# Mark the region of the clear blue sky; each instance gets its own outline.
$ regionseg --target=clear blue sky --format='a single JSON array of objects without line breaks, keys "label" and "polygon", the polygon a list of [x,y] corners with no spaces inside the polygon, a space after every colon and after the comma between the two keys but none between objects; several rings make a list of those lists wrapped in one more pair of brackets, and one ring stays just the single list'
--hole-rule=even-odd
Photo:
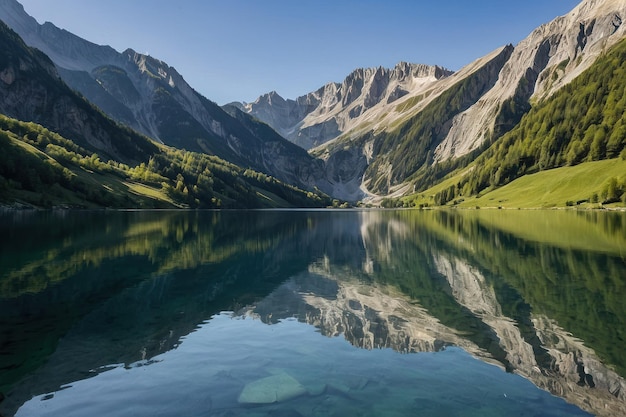
[{"label": "clear blue sky", "polygon": [[221,105],[231,101],[253,101],[261,94],[274,90],[286,98],[294,98],[314,90],[331,81],[341,82],[353,70],[360,67],[392,67],[400,61],[439,65],[455,70],[505,44],[516,44],[538,26],[568,12],[578,4],[580,0],[441,0],[437,1],[401,0],[132,0],[20,0],[27,12],[41,23],[48,21],[95,43],[109,45],[119,51],[130,48],[162,60],[175,67],[197,91]]}]

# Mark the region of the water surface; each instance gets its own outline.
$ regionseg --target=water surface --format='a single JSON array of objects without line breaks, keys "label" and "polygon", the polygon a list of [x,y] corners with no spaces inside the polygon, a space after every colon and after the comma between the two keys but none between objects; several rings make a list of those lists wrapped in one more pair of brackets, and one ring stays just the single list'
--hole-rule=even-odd
[{"label": "water surface", "polygon": [[626,330],[626,215],[617,213],[537,211],[283,211],[167,212],[14,212],[2,214],[0,250],[0,389],[5,396],[0,413],[11,416],[160,415],[256,416],[409,415],[517,416],[626,415],[626,353],[623,347]]}]

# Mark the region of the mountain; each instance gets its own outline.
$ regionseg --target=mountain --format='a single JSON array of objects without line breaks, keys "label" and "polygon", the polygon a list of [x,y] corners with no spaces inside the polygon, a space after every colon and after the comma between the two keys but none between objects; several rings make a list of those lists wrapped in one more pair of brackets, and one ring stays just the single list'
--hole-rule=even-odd
[{"label": "mountain", "polygon": [[0,113],[19,120],[31,121],[42,124],[72,140],[77,144],[90,150],[126,163],[139,162],[147,162],[150,156],[158,152],[158,148],[150,139],[131,130],[120,126],[107,117],[85,100],[77,95],[61,81],[55,67],[48,57],[38,50],[27,47],[17,34],[0,22],[0,49],[2,53],[0,60]]},{"label": "mountain", "polygon": [[278,135],[256,136],[237,119],[230,116],[216,104],[196,92],[173,67],[153,57],[128,49],[121,53],[108,46],[97,45],[56,27],[51,23],[40,24],[25,12],[21,4],[14,0],[0,0],[0,18],[23,38],[28,45],[37,48],[50,57],[64,81],[115,120],[162,143],[182,149],[214,155],[245,168],[251,168],[312,190],[312,184],[286,172],[285,165],[296,164],[318,179],[314,185],[324,188],[324,174],[312,157]]},{"label": "mountain", "polygon": [[[403,67],[415,68],[402,63],[393,70],[366,70],[354,72],[343,84],[329,84],[317,91],[293,101],[283,99],[274,93],[263,96],[253,103],[240,106],[295,141],[304,139],[309,146],[322,144],[311,150],[312,154],[325,160],[330,178],[344,183],[347,189],[358,189],[371,196],[402,196],[437,183],[451,170],[464,166],[515,126],[530,109],[551,97],[591,67],[595,61],[626,35],[622,20],[626,13],[626,2],[622,0],[585,0],[568,14],[539,27],[517,45],[504,46],[475,61],[453,74],[436,67],[430,69],[431,77],[407,77],[413,82],[398,84],[399,77],[384,74],[401,73]],[[347,93],[351,80],[370,86],[378,85],[373,79],[382,80],[380,85],[392,85],[372,107],[365,106],[367,94],[361,95],[357,102]],[[344,175],[332,177],[331,173],[339,171]],[[398,85],[399,97],[392,93]],[[303,106],[311,102],[310,112]],[[358,78],[367,73],[369,77]]]},{"label": "mountain", "polygon": [[[317,192],[305,191],[257,171],[240,167],[215,156],[168,147],[115,122],[64,83],[51,60],[39,50],[27,46],[17,34],[0,21],[0,203],[13,206],[62,207],[168,208],[179,207],[212,208],[240,208],[328,206],[331,200]],[[282,148],[276,145],[271,156],[262,154],[258,158],[279,159]],[[290,144],[304,158],[311,159],[305,151]],[[273,137],[266,143],[278,142],[285,139]],[[241,124],[241,131],[249,131]]]},{"label": "mountain", "polygon": [[[462,195],[475,195],[487,189],[505,185],[524,175],[550,170],[554,178],[560,176],[552,169],[611,159],[626,160],[626,40],[625,38],[596,60],[590,68],[551,96],[532,108],[518,124],[472,162],[472,168],[462,176],[446,200]],[[605,183],[594,198],[591,193],[577,200],[581,202],[588,200],[610,204],[626,198],[626,174],[604,177]],[[598,172],[594,178],[601,179],[606,172]],[[563,182],[559,188],[566,188],[567,184]]]},{"label": "mountain", "polygon": [[329,83],[317,90],[293,100],[286,100],[274,91],[260,97],[253,103],[232,103],[241,109],[267,123],[279,132],[284,137],[306,149],[318,146],[357,126],[361,126],[379,115],[380,110],[411,92],[423,91],[436,81],[453,73],[441,67],[401,62],[392,69],[380,68],[355,69],[342,83]]},{"label": "mountain", "polygon": [[[429,203],[441,204],[481,192],[487,187],[499,187],[520,176],[540,170],[619,156],[625,144],[619,116],[603,118],[606,113],[622,108],[617,95],[620,78],[601,69],[602,64],[619,72],[619,57],[596,63],[611,53],[626,35],[622,19],[626,12],[626,0],[584,0],[573,11],[538,28],[516,46],[506,45],[454,72],[435,66],[401,63],[391,69],[375,68],[354,70],[342,83],[329,83],[316,91],[290,101],[272,91],[252,103],[233,103],[222,108],[194,91],[174,68],[159,60],[128,49],[121,54],[111,48],[90,43],[48,23],[40,25],[14,0],[0,0],[0,17],[32,44],[50,56],[60,77],[114,119],[164,143],[180,148],[217,156],[242,168],[264,173],[302,189],[319,190],[333,197],[351,201],[375,201],[418,193],[453,177],[471,174],[429,194]],[[534,138],[549,137],[553,150],[535,140],[532,145],[521,145],[509,135],[523,136],[537,124]],[[566,89],[583,76],[600,86],[594,97],[580,87]],[[580,104],[551,117],[551,101]],[[606,201],[618,201],[623,181],[618,177]],[[599,118],[585,117],[585,123],[577,123],[590,107],[600,112]],[[539,124],[525,119],[541,113]],[[562,127],[551,132],[555,123]],[[584,92],[584,106],[579,103]]]},{"label": "mountain", "polygon": [[464,155],[484,142],[487,137],[484,131],[497,136],[512,127],[520,118],[531,102],[536,102],[551,95],[570,82],[592,65],[596,58],[626,35],[626,28],[622,24],[622,16],[626,16],[626,2],[622,0],[585,0],[571,12],[539,27],[517,45],[510,58],[503,68],[494,87],[482,97],[480,101],[455,118],[449,133],[435,150],[435,159],[440,161]]}]

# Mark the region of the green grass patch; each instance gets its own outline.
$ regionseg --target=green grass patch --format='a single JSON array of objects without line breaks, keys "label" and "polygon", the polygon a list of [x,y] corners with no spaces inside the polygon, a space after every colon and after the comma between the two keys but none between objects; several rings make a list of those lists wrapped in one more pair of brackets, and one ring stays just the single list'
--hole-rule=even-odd
[{"label": "green grass patch", "polygon": [[[626,176],[626,161],[618,159],[584,163],[576,166],[558,168],[524,176],[504,186],[477,197],[466,198],[459,206],[464,207],[537,208],[567,207],[569,202],[576,206],[589,207],[599,206],[590,201],[593,195],[601,195],[603,189],[611,178],[620,178]],[[619,206],[624,207],[625,203],[615,203],[610,206]],[[428,192],[433,193],[434,187]],[[577,203],[585,200],[590,202]]]},{"label": "green grass patch", "polygon": [[396,112],[401,113],[403,113],[416,105],[420,102],[425,98],[424,94],[408,99],[402,103],[397,105],[395,108]]}]

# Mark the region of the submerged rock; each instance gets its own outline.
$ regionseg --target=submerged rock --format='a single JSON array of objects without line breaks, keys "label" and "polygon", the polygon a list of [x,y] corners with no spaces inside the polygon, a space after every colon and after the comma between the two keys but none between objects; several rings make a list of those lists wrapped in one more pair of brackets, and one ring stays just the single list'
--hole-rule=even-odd
[{"label": "submerged rock", "polygon": [[285,373],[281,373],[260,379],[252,382],[246,385],[239,396],[238,402],[242,404],[267,404],[279,402],[283,402],[307,393],[306,388],[301,384],[296,379]]}]

